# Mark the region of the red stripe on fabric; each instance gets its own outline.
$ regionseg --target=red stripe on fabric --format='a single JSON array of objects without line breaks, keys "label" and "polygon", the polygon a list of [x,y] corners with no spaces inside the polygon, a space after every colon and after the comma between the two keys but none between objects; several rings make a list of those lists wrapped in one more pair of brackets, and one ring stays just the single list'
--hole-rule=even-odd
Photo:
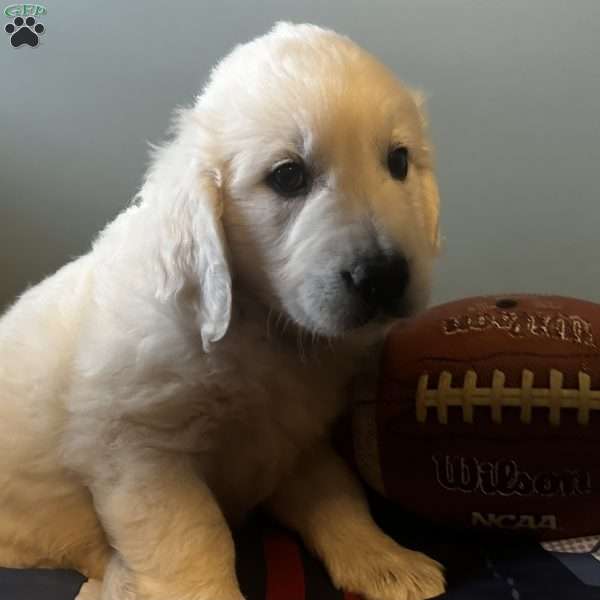
[{"label": "red stripe on fabric", "polygon": [[349,592],[344,592],[344,595],[343,600],[363,600],[362,596]]},{"label": "red stripe on fabric", "polygon": [[266,585],[266,600],[305,600],[305,582],[303,564],[298,546],[293,539],[279,532],[273,531],[265,534],[264,541],[264,549],[266,561],[267,580]]}]

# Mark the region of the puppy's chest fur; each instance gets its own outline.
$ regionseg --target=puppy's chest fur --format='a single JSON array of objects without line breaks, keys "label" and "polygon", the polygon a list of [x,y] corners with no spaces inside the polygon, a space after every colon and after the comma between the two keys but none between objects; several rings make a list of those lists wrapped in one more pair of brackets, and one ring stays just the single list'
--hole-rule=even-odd
[{"label": "puppy's chest fur", "polygon": [[[115,446],[153,447],[158,451],[191,456],[200,477],[207,482],[228,518],[235,523],[249,510],[271,495],[303,450],[325,435],[347,399],[346,386],[357,361],[357,350],[304,341],[303,350],[294,336],[284,338],[268,331],[264,320],[252,315],[245,318],[235,317],[225,338],[212,346],[210,353],[202,353],[200,342],[180,341],[180,355],[166,355],[162,364],[137,373],[130,390],[143,389],[142,400],[123,398],[121,417],[99,432],[101,439],[91,440],[88,427],[75,428],[77,435],[71,438],[70,456],[81,456],[81,445],[86,446],[93,462],[101,469],[104,458],[97,453],[100,445],[106,449],[107,463],[115,465],[109,456]],[[82,415],[86,416],[88,409],[81,407]]]},{"label": "puppy's chest fur", "polygon": [[[352,369],[353,360],[346,356],[336,356],[330,348],[308,349],[306,357],[301,357],[296,346],[289,347],[262,335],[246,337],[243,347],[233,341],[224,343],[220,360],[231,369],[230,377],[236,380],[235,387],[214,398],[218,415],[208,452],[198,454],[199,467],[217,496],[226,515],[235,522],[248,510],[272,494],[281,479],[292,467],[299,454],[317,439],[326,435],[328,427],[342,408],[347,396],[345,385]],[[235,352],[229,354],[235,344]]]}]

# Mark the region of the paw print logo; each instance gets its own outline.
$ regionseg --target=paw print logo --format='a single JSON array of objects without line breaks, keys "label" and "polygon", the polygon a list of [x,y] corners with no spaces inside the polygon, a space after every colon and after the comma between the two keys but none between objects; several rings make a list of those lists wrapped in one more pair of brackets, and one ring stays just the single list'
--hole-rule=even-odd
[{"label": "paw print logo", "polygon": [[36,19],[31,16],[27,17],[24,21],[23,17],[18,16],[14,18],[12,23],[8,23],[5,27],[5,32],[11,35],[10,39],[11,45],[15,48],[25,44],[35,48],[39,42],[39,35],[43,33],[45,29],[44,25],[40,23],[36,23]]}]

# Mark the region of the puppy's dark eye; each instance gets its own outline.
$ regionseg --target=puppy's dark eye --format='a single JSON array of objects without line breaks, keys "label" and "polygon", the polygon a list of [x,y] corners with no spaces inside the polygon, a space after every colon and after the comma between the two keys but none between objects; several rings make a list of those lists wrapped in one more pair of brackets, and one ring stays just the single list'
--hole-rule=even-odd
[{"label": "puppy's dark eye", "polygon": [[267,178],[267,183],[274,191],[283,196],[291,198],[300,195],[306,190],[308,182],[308,177],[304,165],[298,162],[292,161],[288,161],[278,166],[271,172]]},{"label": "puppy's dark eye", "polygon": [[409,163],[408,160],[408,152],[406,147],[399,146],[391,150],[388,155],[388,167],[392,177],[398,180],[404,180],[407,176]]}]

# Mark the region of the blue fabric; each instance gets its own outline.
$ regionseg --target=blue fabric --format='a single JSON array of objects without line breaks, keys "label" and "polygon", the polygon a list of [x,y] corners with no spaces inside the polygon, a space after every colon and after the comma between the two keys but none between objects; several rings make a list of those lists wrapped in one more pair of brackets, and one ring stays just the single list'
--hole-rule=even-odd
[{"label": "blue fabric", "polygon": [[0,568],[0,600],[73,600],[86,578],[81,575],[72,571],[57,570],[27,569],[21,570]]}]

